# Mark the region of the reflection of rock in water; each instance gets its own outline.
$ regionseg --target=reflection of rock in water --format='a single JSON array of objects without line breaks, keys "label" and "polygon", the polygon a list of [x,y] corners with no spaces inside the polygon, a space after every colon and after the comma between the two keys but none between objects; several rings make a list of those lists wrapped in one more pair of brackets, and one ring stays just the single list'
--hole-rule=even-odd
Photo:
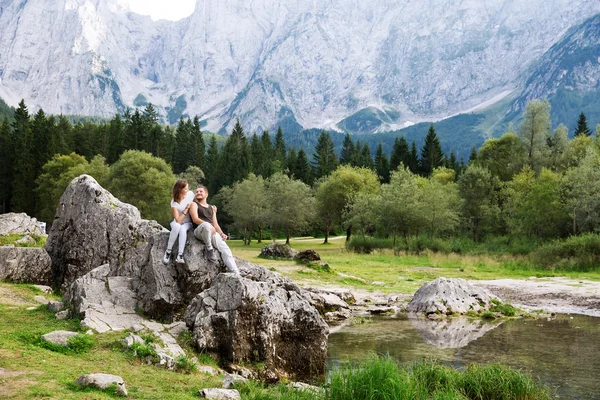
[{"label": "reflection of rock in water", "polygon": [[489,322],[485,322],[481,320],[473,320],[466,318],[452,318],[434,321],[420,318],[410,318],[411,323],[425,342],[439,348],[460,348],[481,337],[489,331],[494,329],[502,323],[502,321]]}]

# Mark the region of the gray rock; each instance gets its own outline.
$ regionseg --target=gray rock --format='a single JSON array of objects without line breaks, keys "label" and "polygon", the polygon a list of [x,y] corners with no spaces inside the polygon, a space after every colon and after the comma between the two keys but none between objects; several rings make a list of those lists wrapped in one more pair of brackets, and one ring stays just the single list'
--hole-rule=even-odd
[{"label": "gray rock", "polygon": [[24,235],[22,238],[15,241],[15,244],[24,245],[34,245],[36,244],[36,240],[29,235]]},{"label": "gray rock", "polygon": [[46,305],[49,304],[49,300],[44,297],[45,296],[41,296],[37,295],[39,296],[34,296],[34,300],[39,303],[42,304]]},{"label": "gray rock", "polygon": [[59,301],[49,301],[47,304],[47,306],[48,310],[55,313],[63,309],[64,307],[64,303]]},{"label": "gray rock", "polygon": [[83,387],[92,387],[104,390],[108,389],[113,386],[116,386],[117,394],[121,396],[127,396],[127,391],[124,380],[119,376],[101,373],[97,373],[91,374],[82,375],[77,379],[76,384]]},{"label": "gray rock", "polygon": [[70,311],[68,310],[62,310],[64,311],[57,312],[55,315],[56,319],[60,320],[64,320],[70,318]]},{"label": "gray rock", "polygon": [[322,389],[316,386],[301,382],[290,382],[287,386],[289,387],[297,390],[310,392],[314,394],[320,394],[322,391]]},{"label": "gray rock", "polygon": [[262,248],[259,257],[270,258],[292,259],[296,256],[298,252],[294,249],[287,245],[277,244],[279,243],[272,242]]},{"label": "gray rock", "polygon": [[240,375],[236,374],[225,374],[225,375],[223,379],[223,388],[228,389],[232,389],[235,385],[240,383],[244,383],[248,381],[248,379]]},{"label": "gray rock", "polygon": [[0,246],[0,280],[18,283],[31,283],[45,285],[52,284],[52,275],[51,260],[47,252],[41,248],[14,247]]},{"label": "gray rock", "polygon": [[[307,288],[307,292],[306,295],[312,305],[323,315],[330,312],[339,311],[349,309],[349,305],[335,292],[316,288]],[[354,299],[353,295],[351,298]]]},{"label": "gray rock", "polygon": [[366,311],[373,315],[394,314],[398,312],[398,308],[390,306],[375,306],[371,307],[368,307]]},{"label": "gray rock", "polygon": [[324,319],[328,322],[337,322],[346,320],[352,317],[352,312],[349,310],[344,310],[342,311],[338,311],[328,312],[324,314]]},{"label": "gray rock", "polygon": [[320,261],[321,259],[320,255],[314,250],[310,249],[309,249],[298,252],[294,257],[295,259],[301,262],[311,262]]},{"label": "gray rock", "polygon": [[33,218],[24,213],[6,213],[4,214],[0,214],[0,235],[21,234],[25,235],[28,234],[43,234],[43,233],[36,218]]},{"label": "gray rock", "polygon": [[212,376],[215,376],[219,374],[219,370],[213,367],[205,365],[201,365],[197,366],[198,371],[201,373]]},{"label": "gray rock", "polygon": [[45,294],[49,294],[53,292],[53,290],[50,286],[44,285],[32,285],[35,287],[41,291],[41,292]]},{"label": "gray rock", "polygon": [[45,248],[52,259],[52,265],[55,283],[63,288],[100,265],[109,264],[111,268],[111,275],[117,276],[138,277],[141,273],[141,267],[147,262],[150,238],[166,230],[154,221],[141,220],[139,211],[132,205],[121,202],[104,189],[91,177],[83,174],[71,182],[61,197]]},{"label": "gray rock", "polygon": [[41,336],[42,339],[46,341],[57,345],[66,346],[68,345],[68,340],[78,334],[77,332],[73,332],[69,331],[59,330],[60,331],[55,331]]},{"label": "gray rock", "polygon": [[238,391],[233,389],[211,388],[207,388],[199,390],[199,396],[202,398],[218,400],[234,400],[241,399],[240,395]]},{"label": "gray rock", "polygon": [[194,341],[200,350],[218,353],[224,363],[264,362],[266,372],[271,375],[308,377],[322,374],[324,371],[327,347],[328,327],[317,311],[294,285],[287,287],[285,279],[277,283],[251,281],[232,274],[220,274],[215,280],[210,288],[196,296],[187,309],[184,317],[187,325],[193,332]]},{"label": "gray rock", "polygon": [[136,343],[143,344],[145,343],[143,339],[139,336],[132,333],[128,333],[130,334],[126,337],[122,339],[122,341],[123,345],[128,349],[134,344]]},{"label": "gray rock", "polygon": [[425,342],[442,349],[453,348],[461,348],[499,326],[502,322],[501,321],[491,322],[485,322],[480,319],[472,320],[464,317],[458,318],[445,318],[437,321],[420,318],[410,318],[410,322]]},{"label": "gray rock", "polygon": [[428,282],[419,288],[408,305],[408,311],[411,313],[423,313],[427,315],[433,314],[444,315],[449,315],[454,313],[465,314],[470,311],[478,312],[489,308],[491,299],[497,299],[497,297],[481,287],[476,286],[463,279],[455,279],[439,278],[433,281]]}]

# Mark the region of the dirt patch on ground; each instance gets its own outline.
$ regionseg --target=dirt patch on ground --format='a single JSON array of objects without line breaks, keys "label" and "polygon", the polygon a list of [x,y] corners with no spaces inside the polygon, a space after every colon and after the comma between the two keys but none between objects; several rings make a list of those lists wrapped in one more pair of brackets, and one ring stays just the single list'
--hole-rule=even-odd
[{"label": "dirt patch on ground", "polygon": [[15,396],[20,393],[22,393],[23,389],[36,383],[34,380],[26,377],[20,377],[28,372],[22,371],[13,371],[2,368],[0,368],[0,398],[7,398],[10,396]]},{"label": "dirt patch on ground", "polygon": [[472,281],[472,283],[486,288],[505,301],[526,309],[542,309],[549,312],[564,313],[574,313],[600,317],[600,282],[580,280],[575,280],[559,277],[551,278],[531,278],[526,280],[506,279],[483,281]]},{"label": "dirt patch on ground", "polygon": [[13,305],[21,306],[32,305],[37,305],[24,297],[19,295],[9,288],[4,287],[0,286],[0,304]]}]

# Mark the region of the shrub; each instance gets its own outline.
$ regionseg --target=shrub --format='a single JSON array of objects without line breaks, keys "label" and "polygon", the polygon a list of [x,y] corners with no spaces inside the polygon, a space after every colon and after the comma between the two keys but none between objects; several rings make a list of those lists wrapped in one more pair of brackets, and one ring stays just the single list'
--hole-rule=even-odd
[{"label": "shrub", "polygon": [[352,236],[349,243],[346,245],[348,249],[353,251],[357,253],[369,254],[376,249],[393,249],[393,241],[391,238],[385,239],[376,238],[368,236]]},{"label": "shrub", "polygon": [[187,374],[198,371],[197,370],[197,366],[190,358],[185,355],[180,355],[182,356],[178,356],[175,360],[175,369],[178,371],[183,372]]},{"label": "shrub", "polygon": [[532,255],[532,261],[536,264],[544,268],[549,269],[584,271],[589,271],[597,268],[600,263],[600,235],[591,233],[578,236],[572,236],[564,240],[556,240],[537,249]]},{"label": "shrub", "polygon": [[64,354],[81,354],[85,353],[95,345],[95,339],[91,335],[83,334],[78,334],[74,336],[67,340],[67,346],[58,345],[44,340],[40,337],[35,340],[34,344],[52,351]]}]

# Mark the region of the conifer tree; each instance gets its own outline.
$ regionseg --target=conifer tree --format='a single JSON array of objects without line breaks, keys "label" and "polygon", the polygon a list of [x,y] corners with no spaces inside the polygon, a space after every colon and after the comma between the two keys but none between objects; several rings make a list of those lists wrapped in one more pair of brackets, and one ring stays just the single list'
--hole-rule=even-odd
[{"label": "conifer tree", "polygon": [[263,151],[263,156],[260,169],[260,175],[265,179],[272,175],[274,172],[272,163],[274,155],[273,154],[273,145],[270,136],[269,131],[265,130],[261,136],[261,140]]},{"label": "conifer tree", "polygon": [[587,124],[587,120],[585,115],[582,111],[577,122],[577,127],[575,131],[575,136],[582,135],[584,135],[589,137],[592,133]]},{"label": "conifer tree", "polygon": [[443,161],[444,155],[442,151],[441,146],[434,127],[432,123],[425,138],[425,143],[421,152],[420,167],[421,171],[424,176],[430,176],[434,169],[443,165]]},{"label": "conifer tree", "polygon": [[13,147],[12,132],[10,123],[7,117],[4,117],[2,124],[0,126],[0,213],[5,213],[9,211],[10,200],[10,196],[12,192],[13,166],[13,160],[14,154]]},{"label": "conifer tree", "polygon": [[351,165],[352,163],[355,151],[355,146],[353,141],[349,133],[346,133],[342,147],[340,157],[340,165]]},{"label": "conifer tree", "polygon": [[216,193],[216,192],[220,186],[219,179],[219,152],[218,143],[215,135],[212,135],[209,144],[207,151],[206,164],[206,175],[208,182],[208,188],[211,193]]},{"label": "conifer tree", "polygon": [[313,181],[312,177],[312,173],[308,159],[307,154],[302,147],[298,152],[298,157],[297,157],[295,170],[296,178],[308,185],[312,185]]},{"label": "conifer tree", "polygon": [[112,164],[118,160],[120,156],[125,150],[124,136],[123,127],[123,123],[119,114],[116,114],[114,118],[110,120],[109,136],[109,140],[107,160],[108,164]]},{"label": "conifer tree", "polygon": [[373,170],[374,168],[374,163],[371,155],[371,151],[369,145],[365,142],[362,148],[361,155],[361,163],[359,166],[367,168]]},{"label": "conifer tree", "polygon": [[469,165],[476,161],[477,159],[478,153],[477,155],[477,150],[475,146],[473,146],[470,154],[468,163]]},{"label": "conifer tree", "polygon": [[193,165],[198,167],[204,171],[205,167],[205,158],[206,148],[204,140],[203,133],[201,132],[200,123],[198,116],[195,116],[191,128],[191,140],[194,154],[193,155],[194,161]]},{"label": "conifer tree", "polygon": [[56,146],[56,152],[59,154],[66,154],[73,150],[73,146],[72,129],[72,125],[68,119],[64,115],[60,115],[58,119],[57,127]]},{"label": "conifer tree", "polygon": [[297,162],[297,155],[296,150],[292,147],[290,147],[287,153],[287,157],[285,163],[288,176],[295,179],[299,179],[296,175],[296,171],[295,170]]},{"label": "conifer tree", "polygon": [[238,119],[230,135],[222,149],[219,161],[219,170],[220,176],[219,181],[220,187],[224,186],[228,186],[234,183],[245,179],[251,171],[251,160],[250,147],[247,142],[241,123]]},{"label": "conifer tree", "polygon": [[35,187],[35,173],[33,156],[31,150],[34,144],[31,136],[30,116],[26,105],[22,99],[14,113],[13,131],[14,149],[13,183],[12,204],[11,209],[16,212],[24,212],[30,215],[34,215],[35,209],[35,200],[31,189]]},{"label": "conifer tree", "polygon": [[407,162],[408,160],[407,166],[406,166],[413,174],[417,174],[419,169],[419,161],[416,143],[413,140],[410,153]]},{"label": "conifer tree", "polygon": [[161,138],[163,134],[163,131],[161,127],[158,123],[158,114],[153,105],[149,103],[144,110],[143,115],[143,132],[142,146],[144,150],[156,156],[157,156],[160,151]]},{"label": "conifer tree", "polygon": [[191,138],[191,124],[186,123],[183,117],[180,117],[178,125],[176,130],[174,158],[173,159],[173,169],[176,174],[180,174],[181,173],[194,163],[194,153],[193,144]]},{"label": "conifer tree", "polygon": [[395,139],[393,148],[392,153],[390,157],[390,171],[394,171],[398,169],[398,167],[402,162],[406,166],[408,166],[409,156],[409,147],[405,137],[403,136]]},{"label": "conifer tree", "polygon": [[258,176],[263,174],[261,172],[264,155],[263,147],[260,139],[256,133],[254,133],[250,142],[250,150],[252,158],[252,173]]},{"label": "conifer tree", "polygon": [[51,131],[49,126],[49,122],[42,108],[40,108],[33,118],[31,125],[31,139],[32,137],[31,147],[32,159],[34,163],[33,168],[33,173],[35,177],[39,176],[42,170],[42,166],[55,154],[51,146]]},{"label": "conifer tree", "polygon": [[171,165],[173,165],[173,161],[175,149],[175,145],[176,141],[175,134],[171,126],[166,126],[161,136],[157,156],[163,159]]},{"label": "conifer tree", "polygon": [[334,148],[333,142],[329,133],[323,130],[318,139],[313,156],[312,169],[313,167],[313,174],[316,179],[328,175],[336,169],[338,163]]},{"label": "conifer tree", "polygon": [[275,139],[274,150],[274,160],[279,162],[279,171],[283,171],[286,167],[285,163],[286,159],[286,146],[283,134],[281,127],[278,128]]},{"label": "conifer tree", "polygon": [[383,151],[382,143],[379,143],[377,148],[375,160],[375,171],[381,182],[382,183],[389,183],[390,173],[389,162],[386,155]]}]

